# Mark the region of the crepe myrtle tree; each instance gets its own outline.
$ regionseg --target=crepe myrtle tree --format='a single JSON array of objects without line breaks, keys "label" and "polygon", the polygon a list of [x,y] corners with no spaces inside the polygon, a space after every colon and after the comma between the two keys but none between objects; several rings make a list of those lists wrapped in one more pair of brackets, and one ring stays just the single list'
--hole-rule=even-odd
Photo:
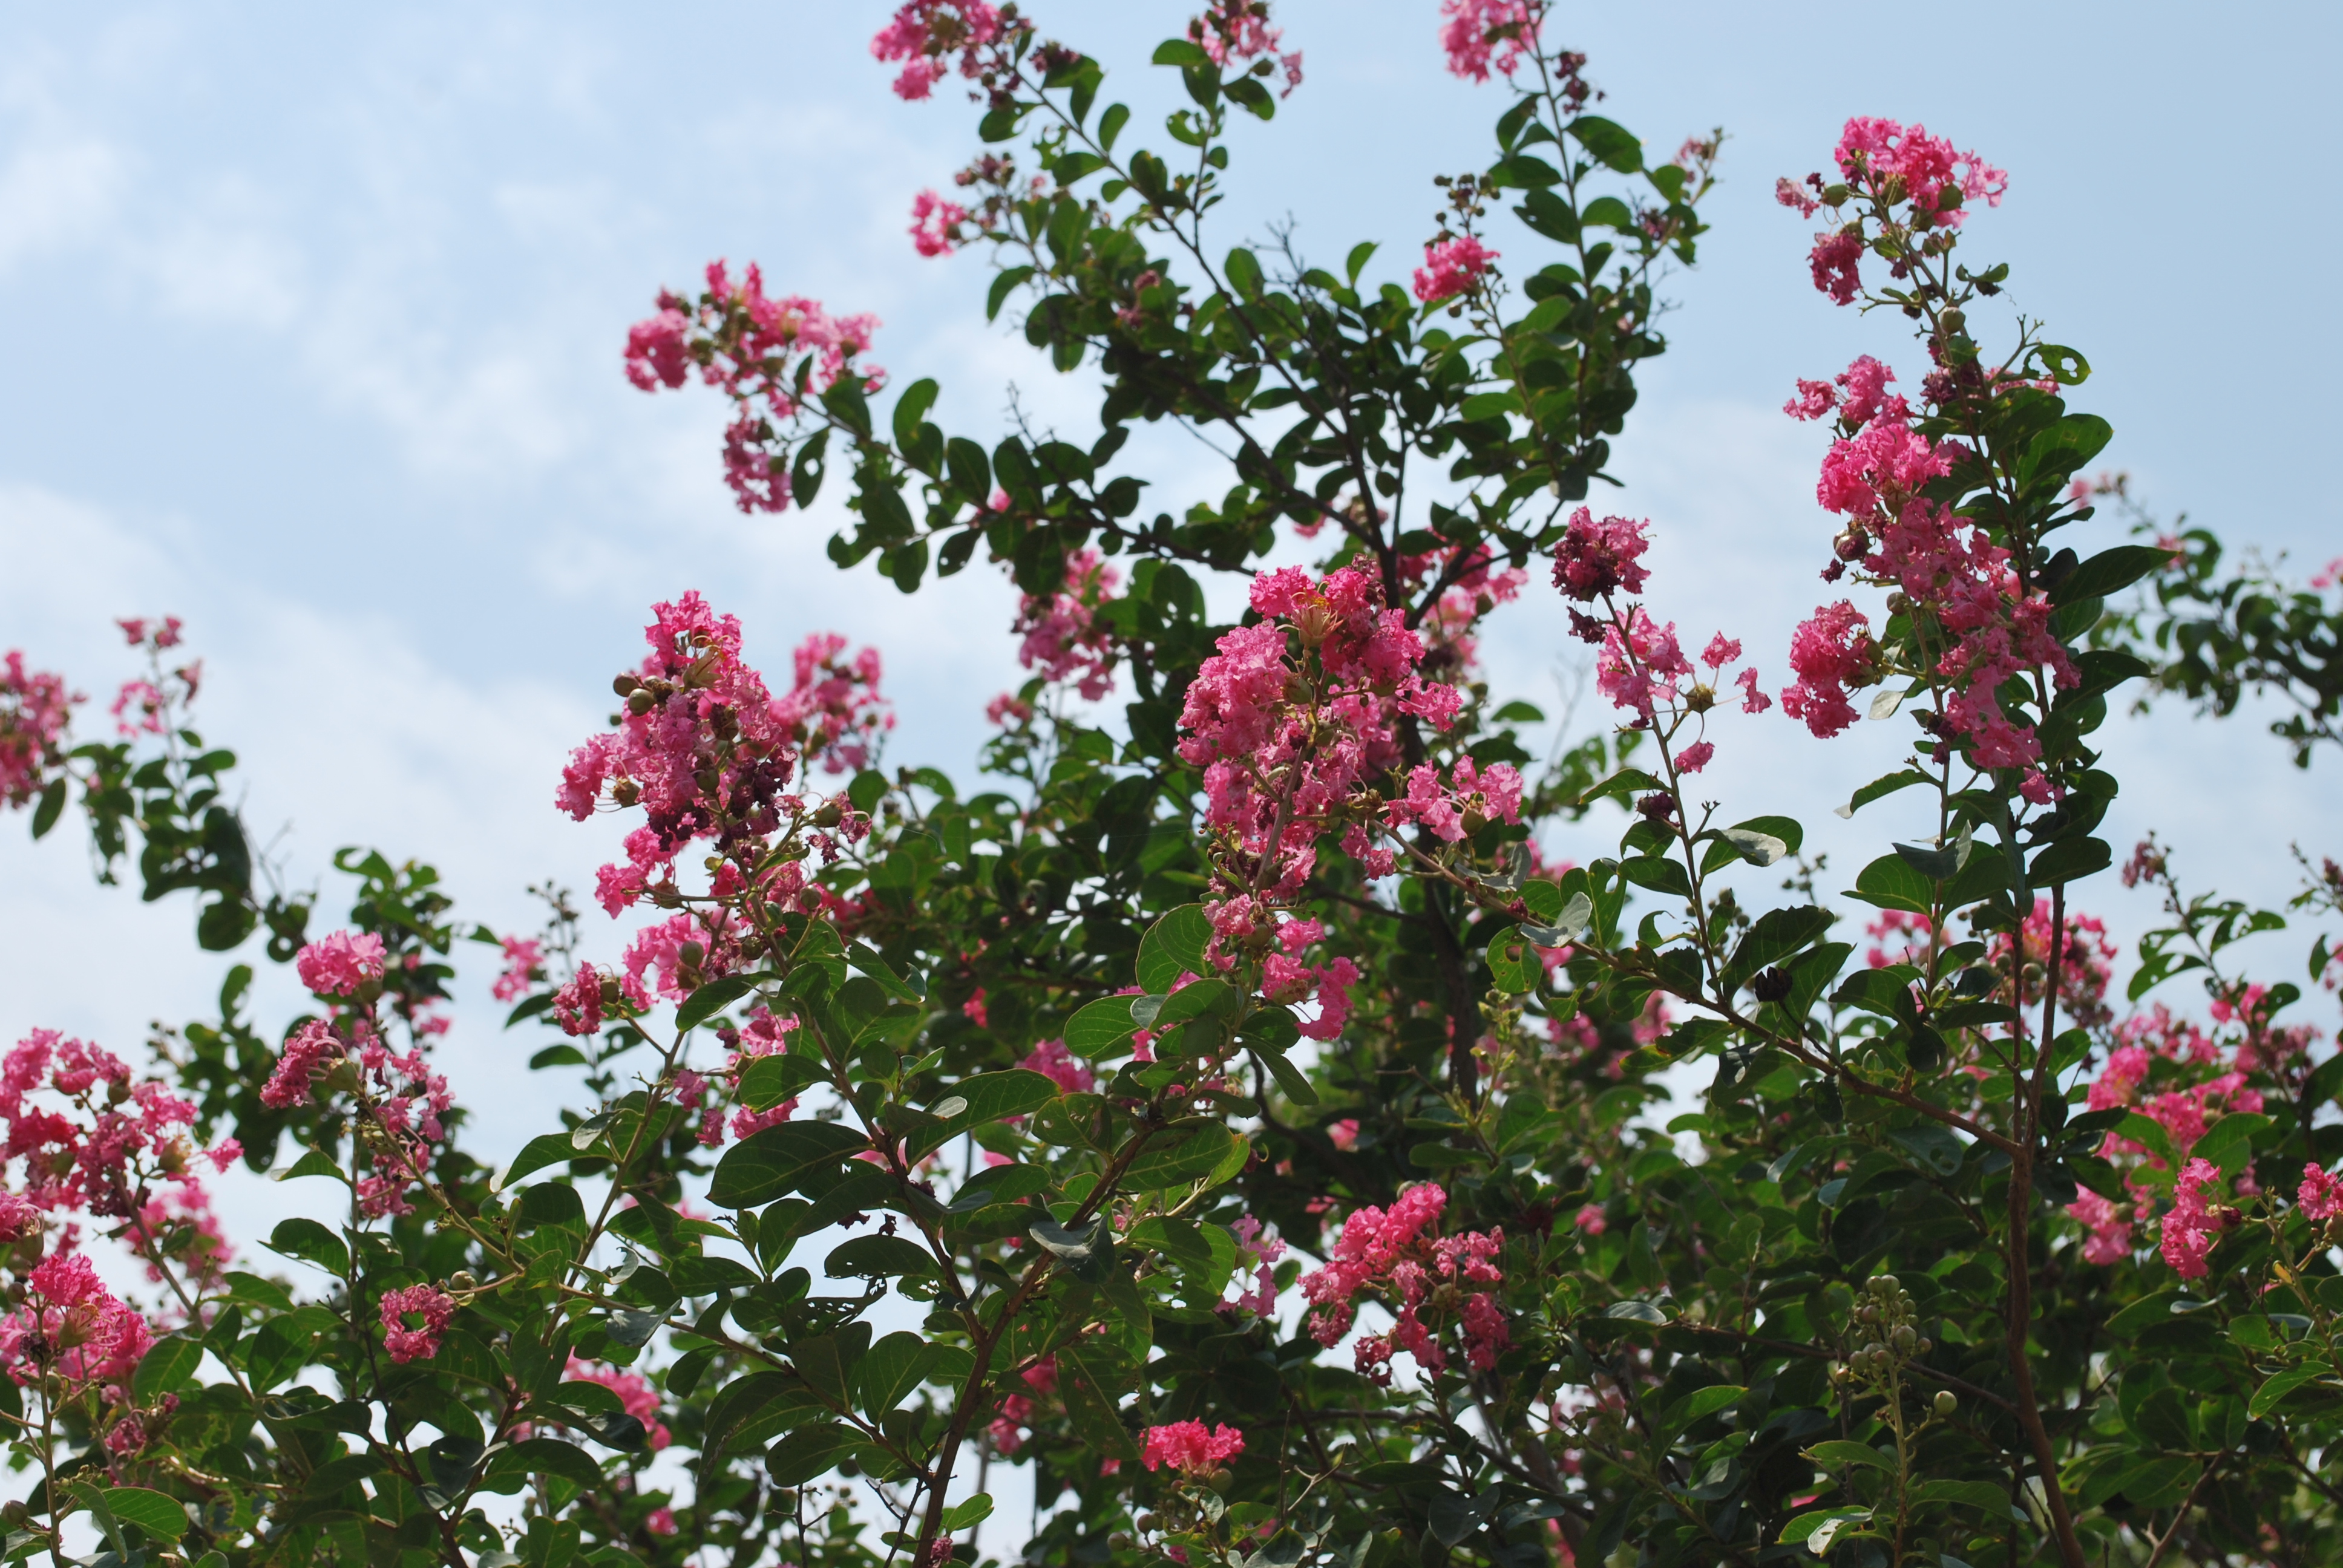
[{"label": "crepe myrtle tree", "polygon": [[[43,838],[78,803],[102,877],[136,855],[148,899],[196,890],[199,942],[291,965],[312,1001],[263,1029],[236,962],[214,1019],[156,1033],[148,1066],[35,1027],[0,1062],[6,1150],[0,1402],[23,1494],[5,1507],[6,1561],[468,1565],[1045,1563],[1292,1568],[1571,1564],[2332,1563],[2343,1552],[2339,1058],[2236,945],[2288,920],[2221,897],[2161,839],[2118,857],[2096,831],[2119,786],[2092,740],[2147,648],[2207,649],[2206,548],[2109,540],[2084,471],[2111,432],[2068,400],[2088,367],[2032,321],[1983,327],[2011,271],[1966,249],[2007,176],[1925,127],[1862,116],[1780,202],[1809,221],[1815,287],[1892,329],[1843,372],[1797,381],[1785,413],[1825,427],[1811,555],[1825,584],[1770,683],[1729,629],[1681,636],[1644,562],[1651,526],[1589,504],[1654,355],[1663,274],[1693,262],[1720,136],[1651,163],[1530,0],[1445,0],[1438,39],[1451,69],[1503,95],[1489,163],[1450,177],[1408,285],[1216,234],[1232,162],[1304,75],[1260,0],[1222,0],[1154,53],[1188,98],[1144,146],[1095,60],[978,0],[913,0],[872,42],[906,100],[968,92],[984,150],[912,211],[915,246],[990,260],[990,312],[1101,390],[1088,443],[1020,424],[989,446],[933,423],[934,381],[892,388],[870,358],[879,327],[719,265],[628,334],[625,370],[646,391],[704,382],[729,401],[722,467],[743,510],[778,513],[847,487],[838,564],[873,563],[906,592],[982,561],[1014,578],[1023,687],[997,699],[977,785],[880,761],[892,729],[877,652],[811,636],[782,679],[749,665],[735,609],[689,591],[659,603],[552,804],[612,824],[621,852],[528,937],[463,924],[428,867],[347,849],[349,913],[336,923],[247,846],[173,619],[123,622],[149,667],[114,702],[115,739],[75,743],[72,685],[9,654],[0,691],[0,796]],[[571,1108],[495,1165],[469,1154],[441,1058],[456,953],[494,947],[494,994]],[[1483,618],[1517,598],[1588,648],[1614,725],[1541,763],[1475,664]],[[1909,740],[1904,762],[1845,801],[1775,801],[1717,762],[1757,722],[1841,736],[1865,714]],[[242,1254],[212,1217],[204,1180],[236,1162],[347,1190]],[[1132,424],[1165,420],[1226,457],[1227,491],[1173,517],[1119,460]],[[1907,824],[1840,890],[1791,810]],[[2316,668],[2324,584],[2254,622],[2258,669]],[[2161,908],[2119,996],[2117,951],[2076,891]],[[2343,873],[2309,859],[2295,918],[2330,932]],[[1025,1470],[1034,1520],[985,1524],[1007,1467]],[[128,1249],[149,1288],[109,1285],[91,1263],[102,1242]],[[1203,588],[1242,584],[1244,615],[1214,625]],[[2331,936],[2317,936],[2308,983],[2336,985]]]}]

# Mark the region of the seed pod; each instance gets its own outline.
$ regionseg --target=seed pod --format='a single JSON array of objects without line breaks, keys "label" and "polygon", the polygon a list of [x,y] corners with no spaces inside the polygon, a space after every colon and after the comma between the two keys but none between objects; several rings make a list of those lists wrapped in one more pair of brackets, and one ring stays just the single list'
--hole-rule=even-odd
[{"label": "seed pod", "polygon": [[818,826],[826,829],[836,827],[842,819],[842,811],[835,800],[824,802],[812,815],[811,820]]},{"label": "seed pod", "polygon": [[1821,201],[1824,206],[1835,207],[1844,206],[1850,197],[1851,193],[1847,186],[1842,183],[1835,183],[1826,186],[1822,193]]}]

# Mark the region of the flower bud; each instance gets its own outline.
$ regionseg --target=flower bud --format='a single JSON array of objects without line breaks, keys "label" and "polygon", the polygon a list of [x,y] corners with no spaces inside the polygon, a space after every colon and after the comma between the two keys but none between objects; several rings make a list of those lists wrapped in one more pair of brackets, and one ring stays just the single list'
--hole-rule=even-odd
[{"label": "flower bud", "polygon": [[1918,1337],[1915,1330],[1906,1323],[1895,1329],[1891,1337],[1896,1352],[1909,1355],[1916,1349]]},{"label": "flower bud", "polygon": [[600,993],[605,1007],[616,1007],[621,1000],[623,993],[619,981],[614,977],[605,976],[601,981]]},{"label": "flower bud", "polygon": [[640,786],[632,779],[621,779],[612,785],[611,794],[615,802],[623,808],[633,806],[640,797]]},{"label": "flower bud", "polygon": [[639,687],[628,695],[626,704],[628,710],[638,717],[648,714],[655,704],[655,699],[649,689]]},{"label": "flower bud", "polygon": [[465,1292],[477,1289],[478,1284],[477,1278],[470,1271],[459,1270],[449,1276],[447,1282],[449,1289],[456,1292]]},{"label": "flower bud", "polygon": [[1944,332],[1948,336],[1958,336],[1966,330],[1966,313],[1956,308],[1949,308],[1941,313],[1939,320]]},{"label": "flower bud", "polygon": [[630,697],[642,684],[638,677],[629,673],[621,673],[615,678],[612,684],[613,691],[621,698]]},{"label": "flower bud", "polygon": [[1213,1470],[1208,1478],[1209,1483],[1215,1492],[1224,1494],[1232,1489],[1234,1478],[1232,1471],[1224,1465]]},{"label": "flower bud", "polygon": [[1152,1533],[1161,1527],[1161,1519],[1155,1514],[1151,1513],[1140,1515],[1135,1522],[1137,1528],[1143,1533]]},{"label": "flower bud", "polygon": [[701,942],[692,940],[687,940],[679,945],[678,955],[680,961],[686,966],[697,969],[703,964],[707,955],[707,950]]},{"label": "flower bud", "polygon": [[811,820],[819,827],[826,829],[837,827],[841,820],[843,813],[837,801],[831,800],[825,802],[812,813]]},{"label": "flower bud", "polygon": [[1122,1532],[1115,1532],[1110,1534],[1108,1541],[1111,1550],[1121,1552],[1131,1549],[1134,1543],[1133,1539],[1129,1533]]},{"label": "flower bud", "polygon": [[1949,1418],[1956,1412],[1958,1402],[1956,1395],[1949,1390],[1940,1390],[1934,1395],[1933,1409],[1937,1417]]}]

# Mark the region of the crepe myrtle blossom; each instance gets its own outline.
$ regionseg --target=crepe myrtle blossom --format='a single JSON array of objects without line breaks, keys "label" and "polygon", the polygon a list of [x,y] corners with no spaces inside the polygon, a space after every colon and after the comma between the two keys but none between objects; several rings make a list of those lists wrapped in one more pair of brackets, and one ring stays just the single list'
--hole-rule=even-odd
[{"label": "crepe myrtle blossom", "polygon": [[641,809],[645,819],[624,840],[627,859],[600,868],[597,899],[614,916],[659,887],[672,887],[677,855],[695,841],[708,840],[724,864],[714,875],[718,896],[737,893],[754,877],[770,902],[807,903],[809,890],[799,860],[760,869],[772,834],[816,821],[803,841],[826,860],[868,832],[868,818],[840,809],[831,827],[789,789],[806,754],[821,755],[841,768],[870,753],[892,719],[877,690],[876,658],[842,658],[843,639],[819,634],[798,649],[796,684],[784,699],[774,698],[759,672],[741,658],[738,618],[719,614],[695,591],[656,606],[645,636],[652,650],[634,673],[618,678],[627,703],[614,731],[592,737],[573,752],[556,797],[558,806],[582,821],[606,799],[621,809]]},{"label": "crepe myrtle blossom", "polygon": [[1141,1462],[1151,1472],[1168,1464],[1188,1480],[1202,1479],[1242,1452],[1245,1440],[1241,1429],[1222,1423],[1209,1432],[1201,1421],[1192,1420],[1146,1429]]},{"label": "crepe myrtle blossom", "polygon": [[0,661],[0,805],[25,807],[45,789],[49,775],[64,762],[62,741],[70,722],[70,708],[87,699],[69,690],[61,675],[27,669],[23,651],[11,648]]},{"label": "crepe myrtle blossom", "polygon": [[[1965,222],[1967,203],[1978,200],[1997,207],[2007,188],[2007,174],[1916,123],[1909,126],[1877,116],[1856,116],[1846,121],[1833,156],[1838,178],[1829,182],[1818,172],[1799,183],[1782,177],[1775,186],[1776,201],[1809,218],[1824,206],[1841,213],[1856,196],[1874,205],[1882,231],[1898,236],[1926,236],[1931,230],[1956,230]],[[1815,236],[1809,259],[1815,287],[1840,305],[1852,304],[1863,290],[1859,266],[1869,241],[1865,215],[1859,215]],[[1906,264],[1898,260],[1891,269],[1898,278],[1906,275]]]},{"label": "crepe myrtle blossom", "polygon": [[1413,273],[1413,292],[1417,299],[1426,304],[1439,304],[1469,292],[1491,269],[1500,255],[1473,235],[1457,235],[1425,243],[1425,265]]},{"label": "crepe myrtle blossom", "polygon": [[919,256],[930,258],[949,255],[957,247],[959,227],[970,217],[968,209],[940,196],[935,190],[930,189],[920,191],[914,201],[909,230]]},{"label": "crepe myrtle blossom", "polygon": [[1488,1371],[1510,1341],[1506,1322],[1491,1296],[1473,1287],[1498,1285],[1504,1277],[1493,1261],[1503,1248],[1503,1230],[1439,1237],[1438,1223],[1447,1195],[1438,1184],[1424,1183],[1403,1191],[1388,1211],[1370,1206],[1354,1211],[1346,1220],[1324,1266],[1299,1282],[1304,1297],[1315,1309],[1307,1326],[1319,1344],[1331,1347],[1352,1327],[1358,1296],[1372,1291],[1389,1302],[1396,1296],[1395,1322],[1388,1334],[1362,1336],[1353,1346],[1357,1369],[1380,1385],[1389,1385],[1393,1355],[1408,1352],[1428,1372],[1441,1372],[1448,1362],[1435,1329],[1423,1321],[1433,1292],[1451,1282],[1465,1295],[1459,1319],[1469,1366]]},{"label": "crepe myrtle blossom", "polygon": [[2298,1189],[2297,1202],[2302,1213],[2313,1221],[2325,1221],[2343,1216],[2343,1181],[2328,1174],[2318,1163],[2313,1162],[2306,1167]]},{"label": "crepe myrtle blossom", "polygon": [[1397,727],[1411,717],[1446,729],[1463,705],[1457,688],[1423,676],[1425,645],[1399,611],[1383,605],[1380,578],[1346,566],[1319,579],[1297,566],[1258,574],[1250,598],[1259,620],[1222,635],[1184,696],[1178,755],[1203,771],[1207,827],[1223,846],[1215,859],[1228,885],[1206,901],[1217,927],[1224,941],[1250,936],[1264,950],[1273,937],[1268,901],[1295,894],[1314,867],[1322,838],[1339,829],[1342,849],[1374,876],[1391,874],[1393,852],[1376,844],[1366,824],[1383,799],[1374,787],[1403,757]]},{"label": "crepe myrtle blossom", "polygon": [[2159,1242],[2160,1254],[2183,1280],[2201,1279],[2208,1272],[2207,1260],[2219,1235],[2236,1222],[2236,1211],[2221,1205],[2228,1191],[2218,1167],[2207,1160],[2189,1160],[2176,1183],[2174,1206],[2164,1220]]},{"label": "crepe myrtle blossom", "polygon": [[1298,51],[1281,54],[1282,30],[1269,25],[1270,5],[1267,0],[1212,0],[1204,12],[1189,22],[1187,35],[1219,67],[1242,66],[1253,60],[1274,58],[1286,81],[1280,96],[1288,96],[1302,81],[1302,55]]},{"label": "crepe myrtle blossom", "polygon": [[[420,1284],[387,1292],[379,1302],[379,1318],[386,1331],[386,1348],[392,1362],[401,1363],[434,1358],[440,1348],[440,1340],[458,1306],[453,1297],[431,1285]],[[407,1321],[410,1315],[421,1319],[420,1324],[410,1326]]]},{"label": "crepe myrtle blossom", "polygon": [[892,86],[898,96],[908,101],[924,100],[957,64],[961,75],[972,81],[981,75],[992,57],[989,51],[1031,27],[1022,21],[1005,21],[997,8],[982,0],[909,0],[871,40],[870,51],[875,60],[903,65]]},{"label": "crepe myrtle blossom", "polygon": [[1020,637],[1019,662],[1051,684],[1071,684],[1085,700],[1096,701],[1108,696],[1121,649],[1104,613],[1120,583],[1120,574],[1105,562],[1095,547],[1086,547],[1067,556],[1063,588],[1054,594],[1021,595],[1012,631]]},{"label": "crepe myrtle blossom", "polygon": [[1480,84],[1488,81],[1493,72],[1511,77],[1525,56],[1535,53],[1545,7],[1544,0],[1442,0],[1440,40],[1451,74]]},{"label": "crepe myrtle blossom", "polygon": [[346,997],[355,995],[364,985],[383,976],[386,960],[385,946],[380,935],[338,930],[301,949],[297,958],[297,970],[304,986],[318,995]]},{"label": "crepe myrtle blossom", "polygon": [[26,1277],[24,1304],[0,1322],[0,1365],[17,1384],[31,1385],[54,1373],[75,1391],[100,1384],[126,1384],[155,1341],[147,1321],[105,1286],[86,1255],[75,1251],[52,1253],[33,1267]]},{"label": "crepe myrtle blossom", "polygon": [[759,267],[751,262],[737,282],[720,258],[706,267],[706,289],[696,301],[663,289],[656,298],[657,313],[629,329],[623,358],[628,380],[645,392],[682,387],[695,363],[705,384],[721,388],[735,405],[724,444],[724,477],[741,512],[780,512],[791,503],[789,443],[801,414],[800,391],[815,397],[850,374],[870,391],[883,385],[884,370],[856,361],[870,347],[880,323],[871,315],[834,316],[820,302],[798,296],[767,297]]}]

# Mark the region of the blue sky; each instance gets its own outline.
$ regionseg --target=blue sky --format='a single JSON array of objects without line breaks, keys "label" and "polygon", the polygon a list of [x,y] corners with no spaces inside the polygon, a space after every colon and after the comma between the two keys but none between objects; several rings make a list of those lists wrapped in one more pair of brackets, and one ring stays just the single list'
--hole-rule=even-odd
[{"label": "blue sky", "polygon": [[[208,660],[207,729],[247,759],[250,817],[307,882],[337,845],[361,840],[441,863],[468,913],[511,927],[529,919],[522,886],[549,874],[583,886],[613,836],[552,812],[559,759],[608,710],[608,675],[637,657],[647,603],[696,585],[742,616],[765,661],[821,627],[882,646],[903,719],[891,758],[968,770],[987,698],[1015,679],[1006,588],[977,570],[912,600],[821,557],[837,496],[806,517],[741,518],[720,484],[710,395],[640,396],[618,373],[625,327],[713,256],[760,260],[772,285],[885,318],[875,357],[901,381],[935,374],[953,429],[997,432],[1010,384],[1045,419],[1084,429],[1088,382],[1057,376],[980,314],[987,276],[976,256],[922,262],[903,234],[910,201],[970,156],[974,116],[955,99],[901,106],[865,47],[883,5],[471,4],[372,8],[194,4],[10,9],[0,29],[0,639],[100,694],[131,671],[109,618],[174,610]],[[1658,156],[1717,124],[1730,135],[1701,267],[1671,282],[1673,350],[1652,371],[1619,455],[1620,509],[1654,519],[1655,603],[1699,639],[1722,625],[1781,683],[1787,628],[1813,608],[1828,525],[1811,500],[1819,436],[1778,414],[1791,384],[1867,352],[1915,367],[1898,325],[1832,309],[1805,281],[1805,227],[1770,200],[1774,177],[1818,167],[1849,113],[1915,118],[2011,169],[2010,200],[1970,225],[1977,251],[2013,262],[2012,299],[2097,367],[2077,400],[2116,424],[2108,462],[2236,540],[2323,561],[2342,538],[2326,472],[2338,330],[2324,273],[2339,236],[2316,172],[2340,25],[2332,7],[2233,6],[2217,31],[2180,5],[1986,4],[1948,12],[1674,3],[1557,15],[1620,118]],[[1441,71],[1433,0],[1296,0],[1279,14],[1309,77],[1272,125],[1240,136],[1225,244],[1290,216],[1314,257],[1380,240],[1377,271],[1400,276],[1432,225],[1433,174],[1477,166],[1503,98]],[[10,955],[0,1034],[51,1023],[134,1052],[149,1020],[198,1014],[219,970],[187,942],[188,911],[96,890],[65,835],[35,849],[0,830],[0,937]],[[2301,776],[2249,721],[2208,732],[2173,715],[2110,728],[2127,785],[2111,834],[2162,827],[2193,871],[2267,902],[2293,890],[2287,842],[2335,819],[2339,759]],[[1839,826],[1823,809],[1899,754],[1885,725],[1824,746],[1775,715],[1725,727],[1715,776],[1734,813],[1800,812],[1846,874],[1913,828],[1882,808]],[[1107,59],[1111,93],[1161,111],[1168,84],[1140,62],[1187,13],[1151,3],[1041,5],[1044,28]],[[494,1147],[532,1131],[524,1054],[476,1012],[445,1052]],[[1489,638],[1498,684],[1544,701],[1567,644],[1552,599],[1534,592]],[[1153,434],[1136,443],[1165,506],[1221,485],[1209,455]],[[2152,911],[2105,881],[2090,891],[2116,930],[2136,933]],[[1534,266],[1536,241],[1513,229],[1499,248]],[[2288,936],[2269,958],[2294,973],[2305,942]]]}]

